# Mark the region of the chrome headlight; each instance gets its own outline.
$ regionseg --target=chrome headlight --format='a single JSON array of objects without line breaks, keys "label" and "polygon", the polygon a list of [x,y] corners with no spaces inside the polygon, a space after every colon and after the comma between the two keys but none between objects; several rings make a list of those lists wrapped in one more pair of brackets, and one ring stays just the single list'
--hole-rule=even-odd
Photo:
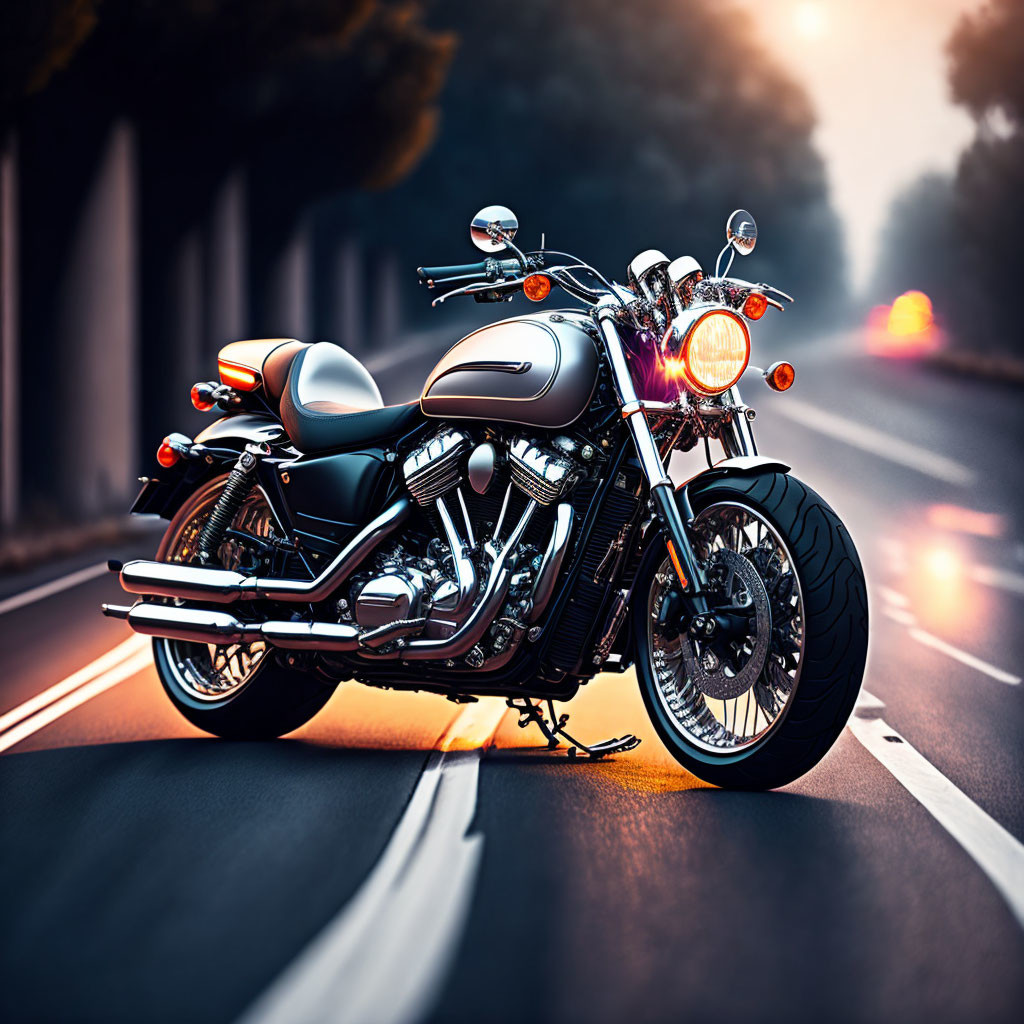
[{"label": "chrome headlight", "polygon": [[746,325],[740,316],[721,306],[705,307],[690,310],[673,320],[672,331],[666,335],[662,348],[667,374],[681,380],[695,392],[708,396],[720,394],[734,385],[742,375],[748,364],[750,355],[750,338]]}]

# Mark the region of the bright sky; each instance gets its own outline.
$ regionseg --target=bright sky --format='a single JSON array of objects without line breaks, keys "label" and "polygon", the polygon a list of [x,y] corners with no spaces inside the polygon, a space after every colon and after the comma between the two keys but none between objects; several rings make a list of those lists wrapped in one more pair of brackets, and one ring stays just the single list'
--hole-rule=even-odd
[{"label": "bright sky", "polygon": [[874,267],[880,233],[892,198],[906,185],[928,170],[951,171],[974,133],[969,115],[949,101],[945,44],[961,13],[980,6],[980,0],[736,0],[753,17],[765,46],[808,91],[819,115],[815,141],[826,162],[833,203],[844,223],[846,246],[855,289],[865,285]]}]

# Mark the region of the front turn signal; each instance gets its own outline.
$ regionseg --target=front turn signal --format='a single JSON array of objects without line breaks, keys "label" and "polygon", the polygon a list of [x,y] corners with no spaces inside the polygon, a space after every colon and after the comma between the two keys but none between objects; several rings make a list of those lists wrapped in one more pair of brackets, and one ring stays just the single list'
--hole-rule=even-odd
[{"label": "front turn signal", "polygon": [[765,295],[757,292],[751,292],[745,301],[743,309],[743,313],[748,319],[757,320],[763,316],[768,307],[768,301]]},{"label": "front turn signal", "polygon": [[786,361],[778,361],[770,366],[764,373],[765,380],[769,387],[778,392],[787,391],[795,381],[795,369],[792,364]]},{"label": "front turn signal", "polygon": [[543,274],[530,274],[523,282],[523,290],[526,297],[532,301],[537,302],[541,301],[547,297],[550,293],[552,285],[550,278]]}]

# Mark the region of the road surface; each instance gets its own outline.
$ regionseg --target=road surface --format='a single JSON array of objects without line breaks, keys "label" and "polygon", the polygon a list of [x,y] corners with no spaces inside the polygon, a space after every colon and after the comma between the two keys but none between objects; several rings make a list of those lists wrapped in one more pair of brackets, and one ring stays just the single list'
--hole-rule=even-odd
[{"label": "road surface", "polygon": [[[182,720],[163,696],[146,652],[97,608],[120,592],[94,565],[111,554],[142,554],[149,540],[1,583],[0,757],[1,1015],[6,1021],[683,1021],[1017,1021],[1024,999],[1024,804],[1021,799],[1024,648],[1024,528],[1021,392],[862,355],[854,334],[796,350],[798,386],[782,397],[747,379],[761,451],[784,457],[847,520],[868,570],[873,625],[865,698],[835,748],[815,771],[777,793],[747,794],[709,789],[672,762],[647,723],[632,675],[597,678],[568,709],[580,735],[594,740],[632,730],[644,740],[636,750],[597,764],[566,761],[491,702],[461,708],[435,696],[388,693],[344,684],[319,716],[286,741],[234,744],[206,738]],[[393,400],[412,390],[424,358],[412,351],[384,387]]]}]

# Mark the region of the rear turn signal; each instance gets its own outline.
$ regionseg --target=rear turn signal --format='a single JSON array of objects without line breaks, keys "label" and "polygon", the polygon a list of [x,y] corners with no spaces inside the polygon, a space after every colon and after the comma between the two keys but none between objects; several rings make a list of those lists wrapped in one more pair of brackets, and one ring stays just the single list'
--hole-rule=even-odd
[{"label": "rear turn signal", "polygon": [[260,384],[260,377],[258,373],[250,368],[221,359],[218,363],[218,369],[220,378],[223,383],[240,391],[252,391]]},{"label": "rear turn signal", "polygon": [[769,387],[778,392],[786,391],[792,386],[795,380],[795,369],[791,363],[784,361],[778,361],[770,366],[764,373],[765,379]]},{"label": "rear turn signal", "polygon": [[541,301],[549,295],[552,287],[550,278],[543,274],[532,274],[525,278],[523,285],[523,290],[526,297],[532,301],[537,302]]},{"label": "rear turn signal", "polygon": [[169,439],[166,437],[157,449],[156,457],[159,464],[163,467],[168,468],[172,467],[178,462],[181,457],[179,452],[169,443]]},{"label": "rear turn signal", "polygon": [[214,388],[209,382],[200,382],[193,385],[191,392],[191,400],[194,407],[199,411],[206,412],[212,409],[216,403],[212,396]]},{"label": "rear turn signal", "polygon": [[763,316],[768,307],[768,303],[767,299],[763,294],[755,292],[751,292],[745,301],[743,309],[743,313],[748,319],[757,320]]}]

